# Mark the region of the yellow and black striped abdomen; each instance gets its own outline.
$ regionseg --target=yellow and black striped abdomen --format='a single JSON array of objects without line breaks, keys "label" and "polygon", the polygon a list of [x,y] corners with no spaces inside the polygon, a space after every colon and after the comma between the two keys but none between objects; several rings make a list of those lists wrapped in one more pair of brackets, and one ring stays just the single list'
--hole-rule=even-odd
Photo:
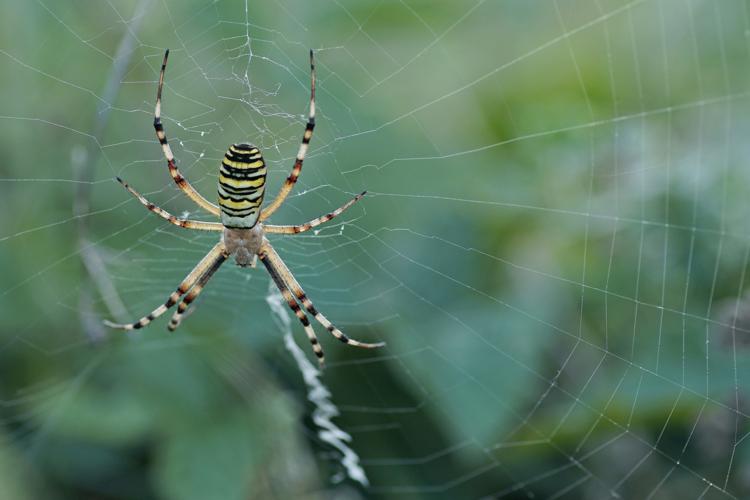
[{"label": "yellow and black striped abdomen", "polygon": [[257,223],[265,191],[266,165],[258,148],[247,144],[234,144],[229,148],[220,166],[218,190],[222,224],[227,227],[234,228],[251,228]]}]

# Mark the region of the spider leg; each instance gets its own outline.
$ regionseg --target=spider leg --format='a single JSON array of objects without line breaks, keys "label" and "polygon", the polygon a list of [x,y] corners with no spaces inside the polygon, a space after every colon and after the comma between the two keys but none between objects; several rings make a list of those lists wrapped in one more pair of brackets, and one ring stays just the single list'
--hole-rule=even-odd
[{"label": "spider leg", "polygon": [[186,277],[169,297],[166,302],[152,311],[152,312],[133,323],[127,324],[118,324],[105,320],[104,325],[117,329],[128,330],[139,329],[149,324],[151,321],[165,313],[168,309],[175,305],[181,296],[187,293],[189,289],[207,273],[213,273],[212,269],[216,268],[228,258],[223,243],[219,241]]},{"label": "spider leg", "polygon": [[354,346],[364,348],[376,348],[384,346],[385,342],[371,343],[366,343],[351,339],[332,324],[325,316],[318,312],[290,271],[268,241],[264,241],[260,256],[269,271],[273,268],[279,275],[286,285],[301,303],[309,313],[335,337],[342,342]]},{"label": "spider leg", "polygon": [[131,187],[118,176],[117,181],[119,182],[149,210],[173,224],[184,228],[211,231],[222,231],[223,227],[221,223],[188,220],[184,219],[180,219],[149,201]]},{"label": "spider leg", "polygon": [[329,213],[301,225],[263,225],[264,232],[272,233],[295,234],[309,230],[328,221],[341,214],[364,196],[367,192],[362,192],[344,205]]},{"label": "spider leg", "polygon": [[301,322],[304,328],[312,347],[314,353],[317,357],[321,368],[324,368],[324,353],[315,333],[310,324],[309,320],[295,300],[292,294],[286,284],[279,271],[269,259],[267,253],[260,253],[259,257],[267,269],[277,287],[290,308]]},{"label": "spider leg", "polygon": [[153,125],[164,155],[168,164],[170,174],[180,189],[194,202],[209,212],[217,216],[220,214],[219,207],[210,202],[194,189],[190,183],[182,176],[176,164],[174,156],[168,142],[163,125],[161,121],[161,101],[165,70],[170,50],[166,49],[160,73]]},{"label": "spider leg", "polygon": [[222,258],[216,260],[210,268],[203,274],[178,305],[178,308],[172,317],[167,327],[169,331],[174,331],[180,324],[186,312],[193,301],[197,298],[204,288],[207,283],[219,268],[226,260],[226,255]]},{"label": "spider leg", "polygon": [[295,161],[293,168],[290,174],[274,200],[266,207],[261,212],[259,220],[263,221],[276,211],[290,193],[300,174],[304,159],[306,155],[315,125],[315,85],[316,81],[313,51],[310,49],[311,85],[311,93],[308,119],[301,143]]}]

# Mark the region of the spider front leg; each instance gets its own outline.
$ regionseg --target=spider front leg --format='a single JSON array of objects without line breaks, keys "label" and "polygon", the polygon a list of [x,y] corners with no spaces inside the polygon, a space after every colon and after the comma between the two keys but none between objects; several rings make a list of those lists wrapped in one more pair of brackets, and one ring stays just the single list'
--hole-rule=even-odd
[{"label": "spider front leg", "polygon": [[174,156],[168,142],[164,128],[161,119],[161,102],[165,71],[169,54],[169,48],[165,52],[159,78],[153,125],[164,155],[167,161],[170,174],[177,186],[194,202],[212,214],[216,215],[220,214],[219,207],[205,199],[201,194],[196,191],[180,172],[176,164]]},{"label": "spider front leg", "polygon": [[260,221],[264,221],[276,211],[290,193],[300,174],[303,163],[312,137],[315,124],[315,95],[316,79],[313,50],[310,50],[311,86],[311,90],[308,120],[306,126],[293,168],[290,174],[274,200],[260,212]]},{"label": "spider front leg", "polygon": [[355,197],[344,205],[329,213],[301,225],[263,225],[264,231],[269,233],[292,234],[300,233],[306,231],[322,224],[330,220],[339,215],[349,208],[363,197],[367,193],[365,191]]},{"label": "spider front leg", "polygon": [[309,313],[335,337],[342,342],[349,345],[368,349],[386,346],[384,342],[374,343],[365,343],[350,338],[333,325],[325,316],[318,312],[290,271],[268,241],[265,240],[260,252],[260,257],[273,277],[275,272],[285,285],[296,297]]},{"label": "spider front leg", "polygon": [[186,277],[169,297],[166,302],[152,311],[152,312],[133,323],[127,324],[118,324],[105,320],[104,324],[109,327],[125,330],[130,330],[143,328],[152,321],[160,316],[177,303],[180,297],[186,294],[204,275],[208,273],[212,274],[229,256],[226,252],[223,242],[219,242],[208,253],[195,267]]}]

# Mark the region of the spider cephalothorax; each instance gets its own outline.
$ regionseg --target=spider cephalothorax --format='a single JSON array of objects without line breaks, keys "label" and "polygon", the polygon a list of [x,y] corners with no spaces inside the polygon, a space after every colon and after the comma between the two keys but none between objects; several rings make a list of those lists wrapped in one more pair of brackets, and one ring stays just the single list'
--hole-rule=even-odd
[{"label": "spider cephalothorax", "polygon": [[250,266],[255,267],[256,258],[260,251],[263,241],[263,228],[262,224],[258,224],[251,228],[235,228],[225,227],[222,240],[229,255],[233,255],[237,264],[242,267]]},{"label": "spider cephalothorax", "polygon": [[323,351],[305,313],[301,309],[300,305],[340,341],[353,346],[368,348],[381,347],[384,343],[363,343],[349,338],[318,312],[299,284],[266,238],[265,233],[295,234],[306,231],[336,217],[364,196],[364,191],[336,210],[301,225],[280,226],[262,224],[266,219],[279,208],[291,191],[299,176],[315,124],[315,70],[312,50],[310,51],[311,89],[309,115],[302,141],[291,172],[275,199],[267,207],[261,208],[265,192],[266,166],[259,148],[243,142],[230,146],[220,165],[218,190],[219,206],[211,203],[198,193],[182,175],[176,164],[161,121],[161,100],[165,71],[169,53],[167,49],[161,66],[153,126],[168,164],[170,174],[180,189],[193,201],[207,211],[221,218],[221,222],[209,222],[180,219],[150,202],[118,177],[118,181],[148,209],[172,223],[183,228],[222,232],[221,239],[184,279],[164,304],[134,323],[120,324],[104,321],[108,326],[125,330],[140,329],[179,302],[178,308],[167,327],[172,331],[178,327],[186,311],[221,265],[232,255],[239,266],[255,266],[256,258],[260,258],[287,303],[303,325],[314,352],[322,366],[324,358]]}]

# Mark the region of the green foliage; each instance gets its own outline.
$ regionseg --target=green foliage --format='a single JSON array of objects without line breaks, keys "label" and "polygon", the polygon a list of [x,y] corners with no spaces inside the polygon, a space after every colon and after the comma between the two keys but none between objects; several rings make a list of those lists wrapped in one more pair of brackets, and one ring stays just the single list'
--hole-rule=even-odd
[{"label": "green foliage", "polygon": [[[746,392],[748,329],[733,313],[747,281],[748,18],[741,2],[571,0],[480,2],[246,2],[232,0],[73,2],[0,3],[0,18],[13,21],[0,32],[0,396],[0,490],[3,498],[200,499],[293,498],[459,498],[502,497],[625,498],[745,497],[749,494]],[[262,147],[270,167],[270,193],[284,181],[299,144],[307,99],[307,48],[318,50],[318,126],[297,191],[272,222],[302,222],[341,205],[353,193],[368,189],[366,199],[318,234],[272,240],[319,309],[355,339],[389,342],[385,351],[363,352],[345,347],[317,328],[330,363],[323,377],[340,412],[333,421],[349,434],[372,487],[346,480],[339,454],[319,438],[303,381],[265,301],[269,280],[263,269],[222,268],[180,330],[168,335],[163,320],[132,336],[100,330],[100,319],[112,316],[115,295],[124,301],[130,321],[158,305],[215,241],[215,235],[187,233],[149,215],[111,179],[119,174],[167,210],[206,220],[171,184],[150,121],[162,48],[173,48],[164,99],[166,129],[184,173],[209,198],[216,188],[216,163],[229,143],[245,139]],[[103,260],[104,271],[87,271],[83,263],[90,248]],[[291,319],[296,341],[310,354],[300,326]],[[129,33],[135,38],[118,54]]]}]

